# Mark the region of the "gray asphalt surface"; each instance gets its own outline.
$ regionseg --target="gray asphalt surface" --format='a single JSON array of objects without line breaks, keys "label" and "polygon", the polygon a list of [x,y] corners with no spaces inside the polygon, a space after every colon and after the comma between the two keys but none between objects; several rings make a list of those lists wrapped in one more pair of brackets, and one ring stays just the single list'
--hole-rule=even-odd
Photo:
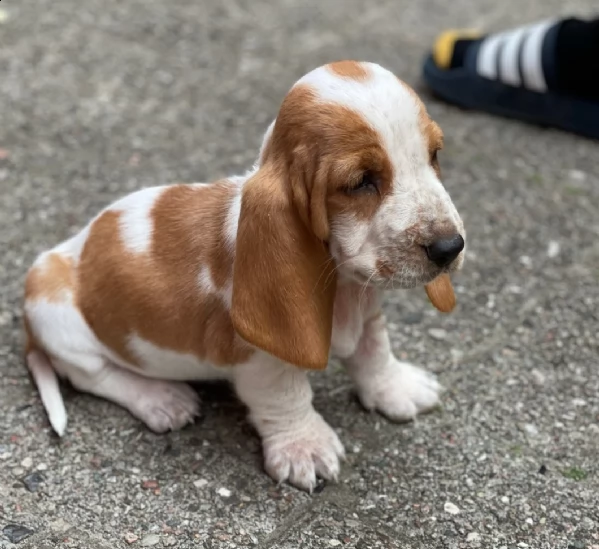
[{"label": "gray asphalt surface", "polygon": [[[118,549],[128,547],[281,548],[599,548],[599,217],[599,145],[573,136],[446,107],[426,94],[419,81],[420,61],[436,34],[448,26],[480,26],[493,30],[555,14],[591,14],[596,1],[386,0],[371,1],[267,0],[1,0],[0,9],[0,537],[1,549]],[[441,158],[446,184],[465,219],[470,241],[469,258],[457,284],[459,307],[450,317],[436,314],[421,291],[389,294],[387,307],[397,354],[437,372],[446,389],[441,410],[407,425],[394,425],[363,411],[352,398],[348,380],[335,364],[314,379],[317,407],[340,434],[350,453],[339,481],[310,496],[287,486],[277,488],[262,471],[259,441],[246,424],[243,409],[225,387],[201,387],[204,420],[180,432],[156,437],[118,406],[64,389],[70,420],[67,437],[59,442],[52,434],[23,364],[20,324],[23,274],[36,253],[73,233],[110,200],[134,189],[166,182],[205,181],[244,171],[253,162],[262,134],[291,83],[313,67],[341,57],[378,61],[415,86],[446,133],[446,148]]]}]

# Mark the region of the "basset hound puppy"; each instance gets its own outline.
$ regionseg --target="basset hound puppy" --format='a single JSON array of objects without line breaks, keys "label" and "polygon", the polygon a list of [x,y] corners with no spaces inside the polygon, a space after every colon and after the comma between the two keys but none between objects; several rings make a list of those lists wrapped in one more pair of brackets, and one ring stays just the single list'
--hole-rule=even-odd
[{"label": "basset hound puppy", "polygon": [[374,63],[343,61],[316,68],[295,83],[284,99],[274,122],[268,128],[255,166],[248,173],[209,184],[179,184],[146,188],[119,199],[104,209],[76,235],[39,256],[26,275],[25,292],[26,361],[54,430],[63,437],[68,420],[57,379],[66,377],[74,387],[122,405],[156,433],[181,428],[198,415],[198,397],[186,380],[230,379],[262,439],[265,469],[274,479],[311,491],[319,478],[336,479],[344,449],[337,435],[313,407],[308,371],[325,369],[330,356],[337,356],[344,365],[364,406],[397,421],[407,419],[438,404],[439,385],[431,375],[393,355],[380,299],[386,289],[406,289],[425,285],[440,275],[457,271],[464,261],[464,225],[441,181],[437,153],[442,148],[443,134],[413,90],[387,70]]}]

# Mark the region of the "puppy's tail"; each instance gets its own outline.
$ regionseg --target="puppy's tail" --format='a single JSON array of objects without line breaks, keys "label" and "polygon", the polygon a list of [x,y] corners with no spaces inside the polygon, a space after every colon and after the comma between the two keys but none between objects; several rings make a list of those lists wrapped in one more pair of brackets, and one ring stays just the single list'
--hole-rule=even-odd
[{"label": "puppy's tail", "polygon": [[67,416],[60,390],[57,376],[48,356],[40,350],[34,348],[29,351],[26,356],[27,364],[40,394],[42,402],[47,413],[51,425],[57,434],[62,437],[65,433],[67,422]]}]

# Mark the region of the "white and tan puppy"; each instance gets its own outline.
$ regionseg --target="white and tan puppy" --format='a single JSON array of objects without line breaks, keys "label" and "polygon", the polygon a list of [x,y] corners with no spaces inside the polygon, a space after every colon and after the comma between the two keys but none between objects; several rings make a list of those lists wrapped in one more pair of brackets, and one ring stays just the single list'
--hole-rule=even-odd
[{"label": "white and tan puppy", "polygon": [[409,419],[437,404],[439,386],[431,375],[393,356],[379,296],[384,288],[411,288],[428,283],[440,274],[457,270],[463,262],[464,230],[462,222],[440,179],[436,153],[442,148],[442,134],[414,92],[391,73],[376,64],[345,61],[323,66],[302,77],[286,95],[277,117],[267,131],[257,163],[248,174],[210,184],[173,185],[142,189],[117,201],[98,214],[80,233],[38,257],[27,275],[25,293],[26,359],[55,432],[64,436],[67,419],[56,376],[67,378],[77,388],[118,403],[157,432],[181,428],[198,413],[198,399],[185,380],[230,379],[262,439],[266,471],[274,478],[311,491],[318,477],[336,479],[344,449],[336,434],[313,407],[307,371],[324,369],[331,354],[342,360],[366,409],[375,409],[393,419]]}]

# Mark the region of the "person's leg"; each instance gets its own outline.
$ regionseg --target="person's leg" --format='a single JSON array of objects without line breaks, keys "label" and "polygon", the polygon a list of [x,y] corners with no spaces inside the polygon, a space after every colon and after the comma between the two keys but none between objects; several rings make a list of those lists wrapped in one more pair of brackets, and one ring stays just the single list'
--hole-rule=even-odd
[{"label": "person's leg", "polygon": [[591,20],[569,19],[541,22],[483,36],[466,31],[446,31],[438,37],[424,66],[424,78],[434,93],[447,101],[461,106],[549,126],[553,126],[591,137],[599,138],[599,56],[599,18]]}]

